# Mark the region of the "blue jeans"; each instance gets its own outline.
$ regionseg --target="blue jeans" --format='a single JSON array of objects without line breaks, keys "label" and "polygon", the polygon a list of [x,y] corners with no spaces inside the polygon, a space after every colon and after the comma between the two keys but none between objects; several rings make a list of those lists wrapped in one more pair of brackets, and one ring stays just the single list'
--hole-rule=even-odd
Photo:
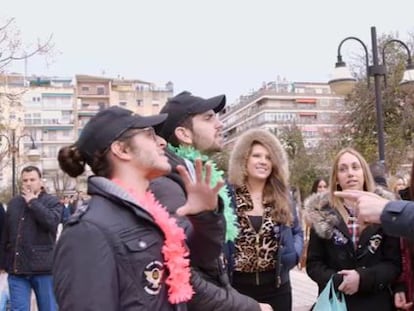
[{"label": "blue jeans", "polygon": [[54,296],[52,280],[52,275],[36,275],[26,276],[12,275],[8,274],[8,279],[10,298],[10,303],[11,311],[26,311],[30,310],[31,290],[34,290],[36,297],[38,309],[40,311],[57,311],[57,304]]}]

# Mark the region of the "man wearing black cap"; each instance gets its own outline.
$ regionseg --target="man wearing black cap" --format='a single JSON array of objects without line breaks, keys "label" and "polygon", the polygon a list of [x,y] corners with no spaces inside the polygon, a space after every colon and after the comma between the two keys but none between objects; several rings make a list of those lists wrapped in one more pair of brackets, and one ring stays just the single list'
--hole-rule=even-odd
[{"label": "man wearing black cap", "polygon": [[[190,271],[184,232],[169,215],[165,208],[156,201],[152,193],[148,191],[149,181],[169,172],[171,168],[164,151],[165,140],[156,135],[152,127],[161,124],[168,117],[164,114],[156,116],[144,117],[133,115],[131,111],[118,107],[112,107],[100,112],[87,123],[78,140],[73,145],[60,149],[58,158],[61,169],[72,177],[76,177],[84,172],[85,164],[89,165],[95,175],[88,178],[88,194],[92,196],[86,207],[81,208],[66,224],[56,248],[53,270],[55,292],[60,311],[89,310],[103,310],[107,311],[130,310],[173,311],[186,310],[186,302],[192,297],[194,289],[190,281]],[[178,171],[189,194],[188,199],[176,213],[183,215],[188,213],[196,215],[201,212],[215,208],[215,197],[224,183],[220,181],[215,187],[211,187],[209,176],[202,177],[202,163],[198,161],[195,169],[196,181],[192,182],[184,167],[179,167]],[[207,164],[205,168],[208,174],[211,168]]]},{"label": "man wearing black cap", "polygon": [[[222,95],[206,99],[195,96],[188,92],[182,92],[169,100],[160,112],[169,114],[163,125],[156,128],[157,134],[167,140],[169,146],[166,152],[173,169],[169,175],[155,179],[151,182],[151,188],[158,200],[167,207],[172,215],[186,201],[187,194],[181,178],[174,168],[178,165],[185,165],[190,173],[194,172],[194,162],[199,158],[205,163],[211,163],[208,157],[213,153],[221,150],[223,141],[222,134],[223,125],[216,114],[225,107],[226,97]],[[189,310],[205,311],[212,310],[218,311],[225,310],[249,311],[256,310],[271,310],[270,306],[259,303],[249,297],[240,294],[231,287],[222,258],[222,253],[224,242],[233,240],[237,234],[236,220],[227,188],[223,186],[220,190],[216,200],[217,206],[215,211],[207,212],[194,216],[181,217],[178,219],[179,225],[185,229],[190,252],[191,265],[193,269],[193,284],[197,284],[195,294],[193,298],[188,304]],[[223,177],[223,172],[217,169],[213,162],[211,176],[212,186]],[[195,231],[193,227],[202,223],[207,230],[203,232]],[[211,251],[206,255],[203,251],[207,246]]]}]

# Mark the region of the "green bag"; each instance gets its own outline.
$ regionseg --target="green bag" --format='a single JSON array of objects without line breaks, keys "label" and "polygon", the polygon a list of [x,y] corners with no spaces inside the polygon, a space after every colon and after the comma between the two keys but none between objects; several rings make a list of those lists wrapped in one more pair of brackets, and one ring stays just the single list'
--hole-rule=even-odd
[{"label": "green bag", "polygon": [[323,291],[321,292],[313,309],[313,311],[347,311],[344,293],[340,292],[336,292],[334,286],[331,276],[331,278],[326,285]]}]

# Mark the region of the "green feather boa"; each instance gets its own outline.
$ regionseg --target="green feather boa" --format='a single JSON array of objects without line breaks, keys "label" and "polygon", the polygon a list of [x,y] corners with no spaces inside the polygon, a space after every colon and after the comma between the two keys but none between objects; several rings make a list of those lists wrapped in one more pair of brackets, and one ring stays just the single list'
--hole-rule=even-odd
[{"label": "green feather boa", "polygon": [[[210,160],[208,156],[202,154],[194,148],[190,146],[183,146],[175,147],[169,144],[168,143],[168,148],[177,155],[182,158],[187,159],[193,163],[197,159],[201,159],[203,163],[209,162],[211,165],[211,186],[214,187],[219,180],[224,180],[224,171],[217,169],[217,164]],[[231,206],[231,201],[228,190],[227,185],[225,185],[219,190],[219,195],[223,202],[224,208],[224,216],[226,223],[226,241],[232,241],[236,238],[238,233],[237,224],[237,219],[235,215]]]}]

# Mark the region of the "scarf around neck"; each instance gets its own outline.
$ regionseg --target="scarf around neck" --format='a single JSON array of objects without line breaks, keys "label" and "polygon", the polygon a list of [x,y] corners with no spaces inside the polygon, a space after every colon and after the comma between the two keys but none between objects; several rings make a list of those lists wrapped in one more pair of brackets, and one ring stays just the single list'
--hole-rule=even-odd
[{"label": "scarf around neck", "polygon": [[[217,184],[217,182],[224,179],[224,172],[218,169],[216,164],[214,161],[210,160],[208,156],[203,154],[191,146],[183,146],[175,147],[168,143],[168,149],[175,154],[180,157],[188,160],[194,163],[196,159],[200,159],[204,165],[207,161],[211,166],[211,177],[210,186],[213,187]],[[224,185],[220,190],[218,195],[223,202],[224,208],[223,212],[226,224],[226,235],[225,237],[226,241],[233,241],[237,236],[238,232],[237,223],[237,219],[233,209],[231,205],[231,199],[229,195],[229,191],[227,185]]]}]

